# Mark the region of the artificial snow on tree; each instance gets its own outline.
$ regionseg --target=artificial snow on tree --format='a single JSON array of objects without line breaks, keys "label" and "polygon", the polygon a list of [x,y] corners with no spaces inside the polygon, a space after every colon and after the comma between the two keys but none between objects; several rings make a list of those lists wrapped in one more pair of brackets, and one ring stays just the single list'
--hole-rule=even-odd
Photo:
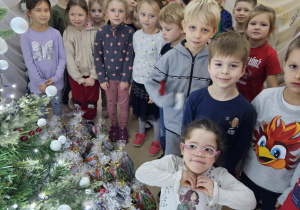
[{"label": "artificial snow on tree", "polygon": [[[117,151],[109,141],[107,130],[102,124],[101,118],[97,125],[93,127],[82,118],[83,113],[78,111],[65,127],[55,116],[49,122],[38,118],[46,112],[44,108],[49,102],[49,98],[45,96],[41,98],[34,94],[29,96],[25,96],[6,107],[0,111],[0,118],[1,122],[0,133],[0,209],[41,209],[45,210],[60,209],[100,209],[105,210],[128,209],[132,210],[139,209],[156,209],[156,202],[148,189],[134,178],[134,164],[128,155],[123,149],[125,142],[119,142]],[[59,142],[59,149],[53,149],[52,142]]]}]

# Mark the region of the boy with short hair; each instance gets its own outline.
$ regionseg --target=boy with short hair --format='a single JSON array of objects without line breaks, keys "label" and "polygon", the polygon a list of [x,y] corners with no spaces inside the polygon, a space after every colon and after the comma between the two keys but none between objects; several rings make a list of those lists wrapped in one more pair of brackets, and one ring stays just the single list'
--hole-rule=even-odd
[{"label": "boy with short hair", "polygon": [[[208,52],[206,44],[210,40],[217,30],[217,27],[220,20],[220,14],[218,4],[213,0],[194,0],[189,3],[185,9],[184,16],[182,23],[184,31],[186,34],[186,39],[165,54],[156,64],[153,70],[145,84],[145,86],[152,100],[160,107],[164,108],[164,119],[166,130],[166,146],[165,155],[172,154],[180,156],[181,154],[179,145],[181,141],[180,135],[181,133],[181,125],[185,100],[191,92],[200,88],[207,87],[211,82],[209,74],[207,70],[208,64]],[[164,96],[159,93],[160,86],[159,82],[166,80]]]},{"label": "boy with short hair", "polygon": [[249,44],[245,37],[245,36],[233,31],[229,31],[221,34],[214,39],[210,44],[208,48],[209,51],[208,56],[209,61],[208,68],[213,84],[206,88],[201,89],[191,93],[186,104],[183,117],[183,128],[195,120],[207,118],[218,124],[220,128],[224,131],[226,144],[228,147],[228,153],[224,161],[224,166],[229,172],[233,174],[236,166],[242,158],[249,146],[251,139],[254,123],[255,113],[252,105],[236,90],[236,83],[243,74],[244,74],[249,54]]},{"label": "boy with short hair", "polygon": [[257,0],[236,0],[233,11],[233,16],[236,22],[235,26],[231,28],[231,29],[236,31],[242,34],[244,34],[246,27],[247,21],[251,12],[256,5],[257,4]]},{"label": "boy with short hair", "polygon": [[[161,51],[162,56],[182,41],[185,37],[185,35],[182,26],[182,21],[184,18],[184,14],[185,4],[181,3],[170,3],[162,9],[161,10],[159,14],[159,21],[161,28],[162,34],[166,43],[163,47]],[[163,152],[163,156],[164,156],[166,140],[165,141],[166,136],[166,132],[164,122],[163,112],[163,108],[160,108],[160,141]],[[161,95],[164,95],[165,85],[165,81],[160,81],[161,88],[159,91]]]}]

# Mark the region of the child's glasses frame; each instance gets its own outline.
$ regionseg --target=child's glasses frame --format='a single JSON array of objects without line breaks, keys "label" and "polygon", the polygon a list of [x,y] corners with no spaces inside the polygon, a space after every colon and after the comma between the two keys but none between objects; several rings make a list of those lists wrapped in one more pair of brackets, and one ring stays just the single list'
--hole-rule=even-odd
[{"label": "child's glasses frame", "polygon": [[194,155],[200,152],[206,157],[213,157],[219,154],[219,151],[216,151],[214,148],[210,147],[206,147],[203,149],[199,148],[196,144],[189,144],[189,145],[182,143],[184,148],[187,149],[188,152]]}]

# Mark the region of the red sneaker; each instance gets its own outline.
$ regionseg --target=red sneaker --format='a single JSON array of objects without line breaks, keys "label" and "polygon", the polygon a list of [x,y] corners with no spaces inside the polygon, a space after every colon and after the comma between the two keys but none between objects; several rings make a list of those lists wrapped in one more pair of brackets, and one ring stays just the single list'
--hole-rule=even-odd
[{"label": "red sneaker", "polygon": [[150,156],[154,156],[158,154],[161,149],[161,145],[160,142],[154,141],[153,141],[150,148],[149,153]]},{"label": "red sneaker", "polygon": [[148,137],[149,136],[145,133],[146,134],[137,133],[135,136],[135,140],[133,141],[133,145],[138,147],[142,146],[144,142]]}]

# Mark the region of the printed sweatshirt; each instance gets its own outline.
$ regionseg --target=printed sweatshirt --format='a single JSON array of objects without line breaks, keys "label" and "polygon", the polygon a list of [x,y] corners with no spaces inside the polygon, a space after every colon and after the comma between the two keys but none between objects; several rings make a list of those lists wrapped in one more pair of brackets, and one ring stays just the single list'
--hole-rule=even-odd
[{"label": "printed sweatshirt", "polygon": [[180,186],[180,181],[182,177],[182,172],[187,170],[185,166],[183,158],[172,155],[167,155],[160,159],[144,163],[137,170],[135,176],[141,182],[151,186],[161,187],[160,205],[159,210],[179,210],[183,209],[208,210],[221,210],[223,205],[227,206],[233,209],[241,209],[245,210],[250,209],[254,209],[256,205],[256,202],[254,194],[250,189],[237,180],[225,169],[221,167],[211,167],[203,174],[213,180],[214,183],[213,198],[204,193],[185,186]]},{"label": "printed sweatshirt", "polygon": [[54,86],[59,90],[63,89],[64,85],[63,78],[64,71],[66,63],[65,51],[62,39],[59,31],[51,27],[50,27],[44,32],[38,32],[33,30],[29,28],[26,33],[20,35],[20,39],[21,47],[26,67],[27,67],[30,80],[30,91],[33,93],[41,93],[38,86],[46,83],[46,80],[52,78],[54,82]]},{"label": "printed sweatshirt", "polygon": [[287,196],[292,189],[291,182],[292,177],[300,177],[300,170],[295,170],[299,167],[300,147],[300,116],[299,107],[288,104],[283,97],[283,92],[286,87],[279,87],[277,88],[269,88],[264,90],[254,99],[252,103],[257,113],[257,118],[252,139],[251,145],[244,159],[242,169],[249,179],[253,181],[257,185],[267,190],[278,193],[283,193],[277,200],[282,204],[285,200]]},{"label": "printed sweatshirt", "polygon": [[103,83],[109,80],[112,80],[126,82],[131,82],[133,60],[134,56],[133,51],[133,45],[132,43],[134,30],[123,23],[117,27],[113,27],[107,24],[100,28],[99,29],[96,35],[95,44],[95,62],[96,70],[100,83]]},{"label": "printed sweatshirt", "polygon": [[84,80],[83,76],[88,76],[96,80],[98,79],[94,66],[94,43],[96,31],[93,27],[89,26],[82,30],[78,30],[73,26],[68,26],[63,35],[63,40],[65,48],[67,61],[67,69],[70,76],[80,85]]}]

